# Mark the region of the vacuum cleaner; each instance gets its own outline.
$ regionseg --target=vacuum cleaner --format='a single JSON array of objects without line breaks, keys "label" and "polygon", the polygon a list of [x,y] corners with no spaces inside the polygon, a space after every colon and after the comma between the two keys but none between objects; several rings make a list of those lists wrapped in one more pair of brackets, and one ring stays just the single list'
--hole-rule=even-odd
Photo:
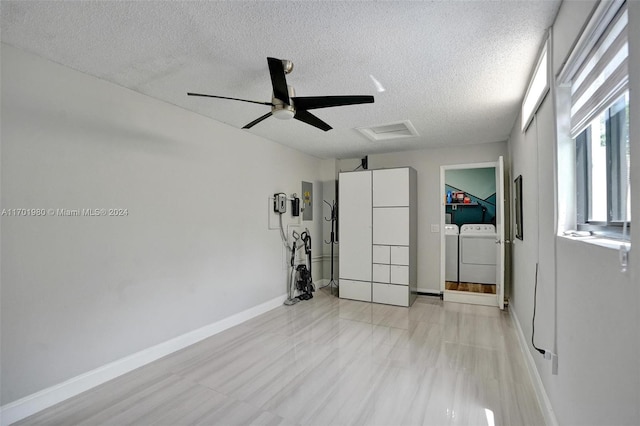
[{"label": "vacuum cleaner", "polygon": [[298,299],[302,300],[308,300],[314,297],[312,293],[316,290],[312,281],[312,276],[311,267],[312,263],[311,254],[311,236],[307,230],[300,235],[300,239],[303,241],[305,252],[307,259],[307,264],[299,264],[296,268],[296,287],[299,293]]},{"label": "vacuum cleaner", "polygon": [[[289,286],[288,297],[283,304],[288,305],[292,305],[297,303],[301,300],[308,300],[314,297],[312,293],[316,290],[312,279],[311,266],[312,262],[311,255],[311,237],[307,229],[301,235],[293,230],[293,243],[291,247],[291,254],[290,263],[291,271],[289,279]],[[306,256],[306,264],[300,264],[296,265],[296,255],[298,250],[303,247],[298,244],[299,241],[302,241]],[[294,296],[297,290],[298,296]]]}]

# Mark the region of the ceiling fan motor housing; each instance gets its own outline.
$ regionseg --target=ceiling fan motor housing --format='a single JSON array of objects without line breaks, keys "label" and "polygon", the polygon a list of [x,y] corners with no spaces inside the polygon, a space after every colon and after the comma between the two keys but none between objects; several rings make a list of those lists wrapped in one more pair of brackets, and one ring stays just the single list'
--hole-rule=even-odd
[{"label": "ceiling fan motor housing", "polygon": [[286,74],[290,74],[293,70],[294,65],[292,61],[284,59],[282,61],[284,72]]}]

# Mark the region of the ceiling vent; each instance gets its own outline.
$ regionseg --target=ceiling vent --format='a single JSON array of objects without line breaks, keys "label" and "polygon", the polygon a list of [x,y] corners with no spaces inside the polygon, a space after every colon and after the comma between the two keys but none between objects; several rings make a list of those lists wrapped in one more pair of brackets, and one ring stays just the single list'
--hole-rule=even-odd
[{"label": "ceiling vent", "polygon": [[409,120],[406,120],[377,126],[356,128],[356,129],[369,139],[373,141],[390,140],[418,136],[417,131]]}]

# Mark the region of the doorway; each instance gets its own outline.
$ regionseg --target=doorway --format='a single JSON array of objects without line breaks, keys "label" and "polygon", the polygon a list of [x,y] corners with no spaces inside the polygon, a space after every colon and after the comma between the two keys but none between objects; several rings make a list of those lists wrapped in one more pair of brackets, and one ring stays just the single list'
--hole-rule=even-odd
[{"label": "doorway", "polygon": [[495,162],[441,166],[441,176],[440,181],[442,206],[441,211],[441,284],[440,288],[444,300],[465,303],[504,307],[504,183],[503,158],[501,157]]}]

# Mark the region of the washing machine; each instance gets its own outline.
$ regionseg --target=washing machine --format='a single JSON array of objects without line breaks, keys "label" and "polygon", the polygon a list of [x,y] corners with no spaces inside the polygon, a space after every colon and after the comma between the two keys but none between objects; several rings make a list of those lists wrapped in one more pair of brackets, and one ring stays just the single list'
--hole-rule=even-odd
[{"label": "washing machine", "polygon": [[460,228],[459,235],[459,281],[463,282],[487,284],[496,284],[496,262],[497,258],[496,237],[496,230],[494,225],[490,224],[465,224]]},{"label": "washing machine", "polygon": [[444,228],[445,240],[445,281],[458,283],[459,253],[459,227],[455,224],[446,224]]}]

